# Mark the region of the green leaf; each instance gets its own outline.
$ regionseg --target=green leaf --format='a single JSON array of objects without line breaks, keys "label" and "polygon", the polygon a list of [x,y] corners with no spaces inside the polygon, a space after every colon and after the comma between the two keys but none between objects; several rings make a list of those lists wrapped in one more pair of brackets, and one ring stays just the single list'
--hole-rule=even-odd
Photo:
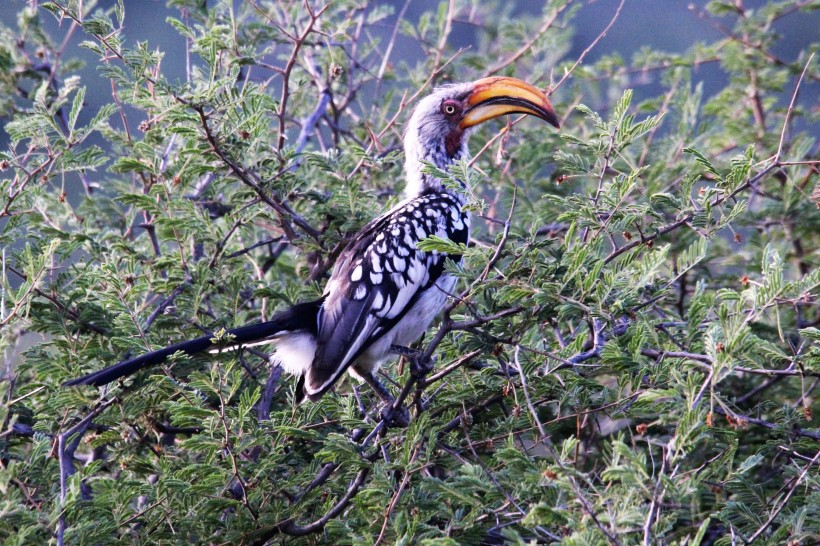
[{"label": "green leaf", "polygon": [[464,255],[467,251],[467,246],[462,243],[457,243],[449,239],[442,238],[435,236],[429,236],[417,243],[417,248],[422,251],[452,255]]},{"label": "green leaf", "polygon": [[686,153],[691,155],[695,157],[696,161],[701,164],[704,168],[718,180],[722,180],[722,176],[718,172],[710,161],[700,152],[693,148],[687,147],[682,150]]},{"label": "green leaf", "polygon": [[69,135],[73,134],[76,124],[77,118],[82,108],[85,96],[86,87],[79,87],[74,97],[68,119]]}]

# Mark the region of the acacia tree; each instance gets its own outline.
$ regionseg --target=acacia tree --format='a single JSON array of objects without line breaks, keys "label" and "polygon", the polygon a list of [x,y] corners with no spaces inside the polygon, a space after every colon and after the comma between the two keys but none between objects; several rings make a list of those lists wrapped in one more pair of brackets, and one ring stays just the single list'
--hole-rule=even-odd
[{"label": "acacia tree", "polygon": [[[364,2],[172,2],[180,16],[168,20],[191,57],[187,74],[166,74],[154,46],[127,41],[128,13],[121,3],[106,11],[85,2],[61,0],[23,8],[16,28],[0,32],[0,100],[10,145],[0,155],[0,236],[3,276],[0,336],[6,363],[0,383],[0,535],[7,544],[57,543],[267,542],[390,543],[737,544],[810,544],[820,539],[820,435],[812,415],[820,374],[817,145],[807,129],[816,120],[817,63],[810,43],[793,58],[778,57],[777,21],[788,16],[817,16],[817,2],[788,0],[749,10],[742,1],[713,2],[699,17],[723,30],[724,38],[677,55],[643,49],[628,60],[609,55],[592,64],[566,57],[576,3],[551,0],[537,16],[512,17],[508,6],[452,1],[410,23],[406,11]],[[512,74],[549,89],[564,126],[559,135],[529,121],[482,128],[474,160],[437,175],[468,180],[477,231],[467,248],[429,239],[425,246],[465,256],[463,267],[449,266],[463,279],[441,322],[417,346],[437,363],[430,375],[414,378],[403,362],[385,372],[399,401],[412,409],[408,428],[387,428],[373,394],[346,380],[319,402],[292,407],[294,385],[258,351],[173,359],[106,389],[60,387],[63,381],[168,343],[269,317],[277,310],[319,295],[337,254],[359,227],[401,199],[401,126],[417,99],[438,83]],[[81,81],[65,49],[77,37],[95,54],[102,79]],[[706,98],[696,68],[715,65],[727,80],[724,89]],[[454,22],[469,22],[478,34],[470,50],[449,46]],[[111,101],[84,118],[86,88],[110,85]],[[395,61],[397,39],[414,39],[425,54],[419,62]],[[630,88],[638,77],[658,80],[663,92],[636,100]],[[66,180],[83,182],[85,195],[66,196]],[[48,35],[41,23],[52,16],[61,22],[58,35]],[[372,39],[388,24],[385,40]]]}]

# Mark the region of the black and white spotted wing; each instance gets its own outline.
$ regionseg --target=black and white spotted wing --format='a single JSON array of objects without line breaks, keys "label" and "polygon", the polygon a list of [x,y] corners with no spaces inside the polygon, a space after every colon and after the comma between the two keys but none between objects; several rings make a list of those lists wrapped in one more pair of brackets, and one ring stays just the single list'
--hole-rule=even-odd
[{"label": "black and white spotted wing", "polygon": [[436,252],[423,252],[416,247],[418,242],[432,235],[466,244],[468,240],[469,218],[457,198],[448,193],[436,192],[422,195],[399,205],[391,211],[370,223],[341,254],[325,291],[325,301],[320,311],[316,354],[305,381],[306,394],[312,398],[320,397],[355,360],[393,328],[424,298],[427,291],[441,291],[435,284],[442,277],[447,256]]}]

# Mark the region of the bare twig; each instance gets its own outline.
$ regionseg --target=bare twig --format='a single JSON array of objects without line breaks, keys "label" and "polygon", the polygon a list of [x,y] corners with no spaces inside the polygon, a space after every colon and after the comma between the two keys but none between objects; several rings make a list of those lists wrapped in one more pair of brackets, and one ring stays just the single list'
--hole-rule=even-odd
[{"label": "bare twig", "polygon": [[279,109],[277,112],[279,131],[277,149],[281,151],[284,147],[286,137],[285,133],[286,129],[285,125],[288,100],[290,96],[290,76],[298,57],[299,52],[305,41],[312,31],[314,26],[321,15],[330,7],[330,2],[314,13],[308,0],[305,0],[305,6],[310,19],[304,31],[295,39],[292,52],[286,64],[282,74],[282,89],[280,99]]},{"label": "bare twig", "polygon": [[781,129],[780,137],[777,151],[774,157],[774,162],[779,161],[782,153],[789,120],[791,117],[799,90],[806,73],[814,57],[815,52],[812,52],[807,61],[795,86],[787,111],[783,125]]},{"label": "bare twig", "polygon": [[517,371],[518,371],[527,406],[539,431],[541,440],[543,441],[548,440],[548,436],[542,424],[530,397],[526,379],[526,375],[521,364],[518,357],[520,348],[517,344],[514,349],[514,360]]},{"label": "bare twig", "polygon": [[158,316],[164,312],[185,289],[188,285],[189,279],[184,283],[176,286],[172,291],[154,310],[146,320],[141,329],[143,332],[148,329],[149,329]]},{"label": "bare twig", "polygon": [[661,467],[652,493],[652,497],[647,516],[643,529],[644,533],[643,542],[644,546],[651,546],[653,543],[652,529],[664,495],[665,489],[663,486],[663,479],[665,475],[667,461],[667,457],[662,457]]},{"label": "bare twig", "polygon": [[450,365],[427,377],[424,381],[420,382],[420,387],[425,388],[447,376],[459,368],[485,353],[482,349],[478,349],[463,355],[451,364]]},{"label": "bare twig", "polygon": [[701,388],[693,400],[691,408],[692,410],[696,409],[705,393],[707,389],[711,384],[714,373],[714,369],[712,369],[707,376],[702,385]]},{"label": "bare twig", "polygon": [[384,74],[389,63],[390,56],[395,45],[396,39],[398,35],[399,29],[409,6],[411,0],[405,0],[404,4],[399,12],[389,40],[382,58],[382,62],[376,75],[377,83],[376,89],[374,95],[379,97],[380,86],[382,82]]},{"label": "bare twig", "polygon": [[615,530],[611,531],[604,526],[598,518],[593,508],[590,504],[574,477],[570,476],[569,480],[575,492],[576,500],[581,504],[582,508],[592,520],[596,527],[601,531],[611,544],[617,546],[621,546],[621,543],[618,539]]},{"label": "bare twig", "polygon": [[[302,153],[306,147],[307,143],[315,129],[317,123],[325,112],[332,98],[331,89],[327,87],[320,92],[320,96],[316,106],[310,115],[302,121],[302,127],[299,134],[294,151],[297,155]],[[297,159],[289,170],[295,170],[301,163],[301,159]]]},{"label": "bare twig", "polygon": [[471,285],[471,289],[473,289],[485,280],[492,269],[500,259],[508,238],[516,203],[517,193],[517,187],[514,184],[512,200],[506,221],[504,222],[504,226],[501,238],[493,254],[487,263],[483,271]]},{"label": "bare twig", "polygon": [[604,344],[605,338],[603,334],[604,322],[598,319],[593,319],[592,332],[592,347],[588,350],[571,357],[567,360],[573,364],[578,364],[595,357],[599,356]]},{"label": "bare twig", "polygon": [[[374,543],[374,546],[378,546],[383,540],[391,515],[399,501],[409,481],[411,474],[410,469],[404,471],[403,477],[386,510],[385,509],[384,520],[380,532]],[[414,461],[415,462],[420,452],[421,444],[417,444],[410,459],[410,467]]]},{"label": "bare twig", "polygon": [[590,44],[581,54],[572,66],[552,89],[553,92],[563,84],[564,82],[572,73],[583,60],[586,56],[606,35],[618,18],[625,2],[625,0],[621,0],[617,8],[615,13],[608,24],[604,29]]},{"label": "bare twig", "polygon": [[776,508],[771,514],[767,521],[748,539],[743,540],[745,543],[750,544],[760,537],[772,523],[786,505],[797,488],[804,479],[813,465],[817,462],[820,457],[820,451],[818,451],[809,463],[805,467],[793,484],[787,493],[778,504]]},{"label": "bare twig", "polygon": [[540,39],[553,25],[560,14],[569,6],[571,2],[566,2],[553,11],[543,22],[541,26],[533,33],[531,38],[516,51],[511,55],[492,66],[484,72],[483,77],[488,77],[493,75],[510,65],[514,63],[524,55],[532,48],[536,41]]},{"label": "bare twig", "polygon": [[[731,418],[733,423],[740,425],[745,424],[752,424],[773,430],[780,426],[776,424],[762,419],[749,416],[725,409],[719,406],[714,406],[714,412]],[[820,432],[796,427],[787,430],[788,433],[800,437],[810,438],[816,440],[820,440]]]},{"label": "bare twig", "polygon": [[282,220],[282,228],[292,240],[297,237],[287,220],[289,218],[304,231],[313,238],[318,240],[320,235],[319,231],[311,226],[285,203],[274,198],[262,187],[257,177],[252,173],[247,171],[229,157],[218,142],[210,127],[204,107],[197,105],[191,105],[199,116],[206,138],[211,145],[213,151],[231,171],[238,178],[255,191],[261,200],[273,208],[280,216]]},{"label": "bare twig", "polygon": [[364,483],[366,478],[370,470],[368,466],[358,471],[357,475],[351,482],[342,498],[329,510],[322,516],[316,520],[306,525],[298,525],[293,519],[289,519],[271,528],[261,530],[248,537],[252,540],[252,544],[260,545],[264,544],[272,537],[281,532],[282,533],[293,536],[304,536],[321,531],[329,521],[341,513],[355,496]]},{"label": "bare twig", "polygon": [[[75,425],[66,431],[58,435],[57,440],[58,455],[60,472],[60,498],[61,512],[58,520],[57,537],[57,545],[62,546],[64,542],[64,536],[66,528],[65,515],[65,506],[68,489],[68,480],[75,472],[73,464],[74,453],[78,447],[84,433],[88,428],[92,420],[111,405],[119,400],[116,398],[112,398],[101,403],[87,415]],[[73,440],[69,440],[76,435]]]},{"label": "bare twig", "polygon": [[[657,360],[664,358],[677,358],[689,360],[696,366],[702,369],[711,371],[714,365],[714,359],[708,355],[688,352],[684,351],[663,351],[649,348],[641,349],[641,354]],[[758,368],[751,368],[740,366],[733,366],[732,371],[737,372],[768,376],[791,376],[798,377],[809,376],[820,377],[820,372],[803,371],[796,369],[780,369]]]}]

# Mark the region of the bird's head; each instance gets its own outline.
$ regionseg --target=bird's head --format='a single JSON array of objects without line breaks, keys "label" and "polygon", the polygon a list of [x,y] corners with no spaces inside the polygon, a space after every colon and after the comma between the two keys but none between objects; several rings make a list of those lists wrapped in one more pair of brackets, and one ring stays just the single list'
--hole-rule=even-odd
[{"label": "bird's head", "polygon": [[441,182],[421,172],[423,161],[429,162],[445,170],[454,161],[468,156],[467,142],[472,129],[483,122],[503,115],[518,113],[536,116],[559,128],[559,121],[546,95],[539,89],[518,79],[506,77],[490,77],[469,83],[453,84],[438,88],[419,102],[408,123],[404,141],[406,158],[407,196],[414,197],[432,189],[440,189]]}]

